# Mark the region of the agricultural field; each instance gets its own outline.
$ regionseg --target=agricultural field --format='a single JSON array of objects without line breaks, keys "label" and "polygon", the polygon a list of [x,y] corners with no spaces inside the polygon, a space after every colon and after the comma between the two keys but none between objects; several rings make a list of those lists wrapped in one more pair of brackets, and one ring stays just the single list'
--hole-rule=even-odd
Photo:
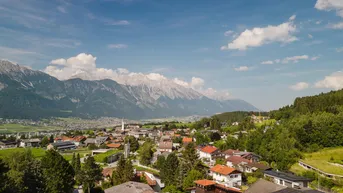
[{"label": "agricultural field", "polygon": [[121,150],[110,150],[105,153],[98,154],[94,155],[94,158],[96,162],[99,162],[104,163],[104,159],[108,156],[112,155],[116,153],[121,152]]},{"label": "agricultural field", "polygon": [[24,152],[26,150],[30,149],[32,154],[35,158],[39,158],[44,156],[45,154],[45,149],[41,148],[11,148],[13,149],[8,149],[0,150],[0,157],[6,157],[11,154],[13,153],[20,152]]},{"label": "agricultural field", "polygon": [[302,159],[302,161],[327,173],[329,173],[339,175],[343,175],[343,147],[337,147],[333,148],[326,148],[317,152],[312,153],[308,153],[304,155],[304,159]]},{"label": "agricultural field", "polygon": [[0,127],[0,134],[3,133],[9,133],[26,132],[33,132],[42,131],[55,130],[59,130],[63,129],[63,128],[55,126],[33,126],[29,125],[13,124],[1,124]]}]

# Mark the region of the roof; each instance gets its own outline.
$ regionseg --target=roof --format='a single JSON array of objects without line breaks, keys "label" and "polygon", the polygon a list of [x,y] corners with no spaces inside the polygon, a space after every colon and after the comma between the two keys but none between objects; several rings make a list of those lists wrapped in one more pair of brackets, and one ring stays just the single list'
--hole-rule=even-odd
[{"label": "roof", "polygon": [[211,154],[218,150],[216,147],[212,146],[205,146],[205,147],[200,150],[200,151]]},{"label": "roof", "polygon": [[108,176],[112,177],[112,174],[114,169],[112,168],[104,168],[102,171],[102,173],[104,177],[108,177]]},{"label": "roof", "polygon": [[72,145],[70,146],[75,146],[75,144],[69,141],[64,141],[66,142],[59,142],[50,144],[53,145],[55,147],[69,146]]},{"label": "roof", "polygon": [[210,169],[213,172],[218,173],[224,175],[228,175],[234,172],[238,172],[238,171],[231,167],[229,167],[225,165],[222,165],[218,164],[216,165]]},{"label": "roof", "polygon": [[79,142],[87,138],[84,136],[75,136],[73,139],[73,141]]},{"label": "roof", "polygon": [[272,193],[286,188],[286,187],[272,183],[272,182],[263,179],[259,179],[248,188],[245,192],[246,193],[255,193],[259,192],[268,193]]},{"label": "roof", "polygon": [[191,138],[190,138],[184,137],[182,140],[183,143],[190,143],[194,140]]},{"label": "roof", "polygon": [[194,181],[196,184],[204,186],[208,186],[216,184],[217,183],[211,180],[204,179],[200,180]]},{"label": "roof", "polygon": [[147,184],[136,182],[131,181],[124,183],[104,190],[105,193],[154,193],[153,189]]},{"label": "roof", "polygon": [[37,138],[33,138],[35,139],[23,139],[22,141],[26,143],[31,143],[29,142],[33,143],[36,142],[37,143],[41,142],[41,140]]},{"label": "roof", "polygon": [[238,153],[241,151],[237,150],[229,149],[223,152],[223,153],[227,155],[233,155],[234,153]]},{"label": "roof", "polygon": [[157,183],[154,176],[152,176],[154,175],[147,172],[144,172],[144,175],[146,179],[149,186],[155,186]]},{"label": "roof", "polygon": [[162,149],[172,149],[173,145],[173,143],[169,141],[163,141],[159,143],[159,148]]},{"label": "roof", "polygon": [[215,184],[215,186],[220,188],[223,189],[228,190],[232,193],[233,192],[237,193],[241,193],[242,191],[240,189],[226,186],[221,184]]},{"label": "roof", "polygon": [[83,142],[87,144],[90,143],[95,143],[95,138],[88,138]]},{"label": "roof", "polygon": [[264,170],[264,174],[265,174],[279,178],[294,182],[305,181],[311,181],[311,180],[307,178],[294,175],[290,173],[281,172],[281,171],[266,170],[265,172]]},{"label": "roof", "polygon": [[246,159],[245,159],[239,156],[230,156],[232,157],[228,157],[226,160],[229,162],[230,162],[235,165],[239,164],[243,162],[249,163],[251,161]]},{"label": "roof", "polygon": [[105,145],[110,148],[118,148],[122,145],[118,143],[112,143]]}]

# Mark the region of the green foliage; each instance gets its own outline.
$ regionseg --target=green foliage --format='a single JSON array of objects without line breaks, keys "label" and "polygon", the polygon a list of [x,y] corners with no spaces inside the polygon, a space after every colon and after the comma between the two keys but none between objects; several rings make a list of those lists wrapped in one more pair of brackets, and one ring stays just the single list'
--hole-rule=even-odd
[{"label": "green foliage", "polygon": [[247,183],[250,185],[254,183],[259,179],[257,178],[252,176],[248,176],[247,179]]},{"label": "green foliage", "polygon": [[184,179],[183,184],[183,189],[186,190],[187,188],[194,187],[195,185],[194,181],[204,178],[204,175],[200,172],[196,170],[195,171],[194,169],[189,172],[188,173],[186,178]]},{"label": "green foliage", "polygon": [[116,185],[124,183],[129,181],[133,179],[134,175],[133,174],[133,168],[131,160],[127,159],[126,161],[124,157],[125,156],[121,156],[118,161],[117,166],[115,170],[112,175],[113,184]]},{"label": "green foliage", "polygon": [[125,140],[125,143],[129,142],[130,144],[130,151],[132,152],[136,152],[138,150],[139,146],[138,140],[133,136],[126,136],[124,142]]},{"label": "green foliage", "polygon": [[163,182],[164,182],[166,186],[173,185],[177,185],[176,183],[177,173],[176,169],[177,169],[179,165],[179,161],[175,153],[170,153],[172,154],[169,154],[165,162],[164,166],[161,170],[161,178]]},{"label": "green foliage", "polygon": [[42,139],[41,143],[41,147],[45,148],[45,146],[46,148],[49,143],[49,140],[47,136],[46,136]]},{"label": "green foliage", "polygon": [[156,164],[156,168],[158,169],[162,169],[166,160],[164,156],[163,155],[159,155],[157,158]]},{"label": "green foliage", "polygon": [[73,190],[74,180],[74,171],[71,165],[57,152],[53,150],[49,150],[49,152],[48,150],[43,158],[42,157],[41,163],[43,171],[43,175],[45,179],[49,179],[46,182],[46,191],[50,193],[61,193],[70,192]]},{"label": "green foliage", "polygon": [[6,164],[2,159],[1,157],[0,160],[0,193],[11,192],[8,189],[8,187],[10,183],[7,175],[6,174],[9,170],[8,166]]},{"label": "green foliage", "polygon": [[143,142],[145,143],[140,147],[139,154],[140,159],[139,160],[140,164],[145,165],[149,165],[151,161],[151,159],[153,155],[153,150],[152,152],[153,144],[151,141],[145,141],[147,142]]},{"label": "green foliage", "polygon": [[197,145],[204,144],[208,144],[210,141],[209,135],[208,137],[206,134],[198,132],[196,132],[195,135],[196,143]]},{"label": "green foliage", "polygon": [[181,191],[174,185],[168,185],[170,186],[166,186],[162,191],[164,193],[182,193],[182,191]]},{"label": "green foliage", "polygon": [[222,158],[219,158],[215,160],[215,164],[218,165],[216,164],[226,165],[226,160]]},{"label": "green foliage", "polygon": [[227,112],[215,115],[221,122],[225,122],[229,125],[230,125],[235,122],[241,122],[249,116],[252,116],[250,115],[254,114],[256,115],[261,114],[261,116],[268,116],[268,113],[266,112],[252,112],[240,111],[236,111],[234,112]]},{"label": "green foliage", "polygon": [[95,182],[96,182],[102,179],[102,170],[99,165],[96,164],[94,159],[93,157],[89,157],[85,159],[85,162],[81,170],[80,175],[80,182],[83,184],[84,192],[88,192],[86,191],[87,189],[89,193],[95,186]]},{"label": "green foliage", "polygon": [[99,148],[94,144],[89,144],[88,147],[89,150],[94,150]]},{"label": "green foliage", "polygon": [[23,193],[36,193],[34,192],[41,193],[45,192],[45,180],[43,176],[43,173],[40,161],[34,159],[32,155],[30,150],[26,150],[28,151],[18,153],[14,153],[10,155],[6,158],[6,163],[8,167],[6,170],[9,169],[6,174],[5,181],[7,178],[7,182],[4,187],[6,191],[10,192]]},{"label": "green foliage", "polygon": [[214,133],[210,133],[209,136],[211,141],[213,142],[217,141],[221,139],[221,135],[217,132],[212,132]]}]

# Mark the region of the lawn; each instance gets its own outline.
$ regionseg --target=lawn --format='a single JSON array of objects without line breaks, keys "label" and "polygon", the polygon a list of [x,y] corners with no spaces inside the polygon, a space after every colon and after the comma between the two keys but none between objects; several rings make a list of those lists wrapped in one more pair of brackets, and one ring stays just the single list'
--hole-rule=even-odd
[{"label": "lawn", "polygon": [[29,125],[13,124],[1,124],[0,127],[0,133],[9,133],[26,132],[33,132],[42,131],[55,130],[59,130],[63,129],[61,127],[53,126],[33,126]]},{"label": "lawn", "polygon": [[95,161],[98,162],[104,163],[104,159],[108,156],[115,154],[119,152],[121,152],[121,150],[110,150],[105,153],[97,154],[94,156]]},{"label": "lawn", "polygon": [[64,151],[60,154],[68,161],[71,161],[72,159],[73,153],[75,153],[75,155],[80,154],[80,158],[85,157],[86,154],[91,154],[91,150],[89,150],[86,148],[79,148],[81,149],[77,149]]},{"label": "lawn", "polygon": [[158,171],[143,167],[135,165],[134,164],[134,168],[138,171],[145,171],[153,174],[159,176],[160,174]]},{"label": "lawn", "polygon": [[304,155],[304,159],[302,161],[325,172],[333,174],[342,175],[343,175],[343,166],[335,165],[331,162],[338,162],[343,160],[343,147],[337,147],[335,148],[328,148],[312,153],[308,153]]},{"label": "lawn", "polygon": [[306,169],[301,166],[297,163],[294,164],[294,166],[293,164],[289,170],[294,173],[300,176],[304,173],[302,172],[308,171]]},{"label": "lawn", "polygon": [[13,153],[22,152],[23,152],[28,149],[30,149],[32,153],[32,154],[35,158],[39,158],[44,156],[45,154],[45,149],[39,148],[15,148],[11,149],[8,149],[0,150],[0,157],[5,157]]}]

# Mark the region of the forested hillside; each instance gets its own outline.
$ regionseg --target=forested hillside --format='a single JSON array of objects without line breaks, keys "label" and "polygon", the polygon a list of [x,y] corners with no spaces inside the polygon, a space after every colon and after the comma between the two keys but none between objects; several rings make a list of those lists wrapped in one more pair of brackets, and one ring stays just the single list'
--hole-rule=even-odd
[{"label": "forested hillside", "polygon": [[214,115],[215,116],[222,122],[226,122],[230,124],[234,122],[239,122],[243,121],[246,117],[253,115],[251,114],[257,115],[266,116],[269,114],[266,112],[254,112],[240,111],[236,111],[234,112],[227,112]]}]

